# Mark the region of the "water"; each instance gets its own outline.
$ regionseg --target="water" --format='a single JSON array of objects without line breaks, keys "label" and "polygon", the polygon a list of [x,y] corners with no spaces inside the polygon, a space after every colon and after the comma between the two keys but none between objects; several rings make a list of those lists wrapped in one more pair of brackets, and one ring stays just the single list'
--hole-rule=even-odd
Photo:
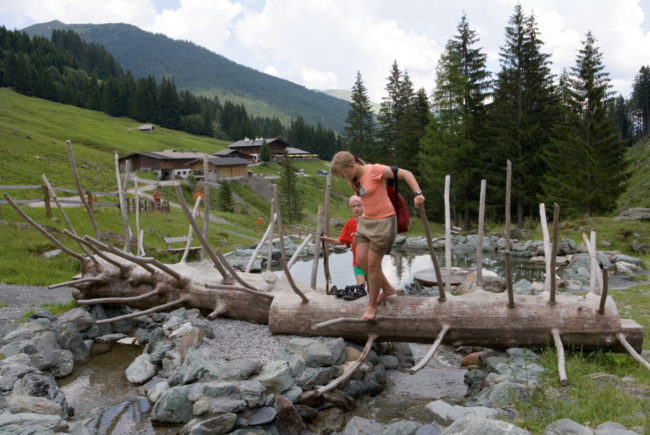
[{"label": "water", "polygon": [[[390,256],[384,256],[382,263],[382,270],[391,284],[397,289],[408,287],[414,281],[413,274],[421,270],[433,268],[433,263],[427,251],[408,251],[394,250]],[[331,253],[329,257],[329,265],[331,280],[331,285],[335,285],[340,288],[356,283],[352,268],[352,254],[351,249],[341,253]],[[513,283],[523,278],[533,282],[544,282],[545,276],[545,266],[542,264],[530,263],[529,258],[511,257]],[[483,253],[481,264],[483,268],[494,272],[501,278],[505,278],[505,260],[503,255],[496,253]],[[297,281],[310,282],[313,264],[312,260],[296,261],[291,270],[292,277]],[[472,254],[458,254],[452,256],[452,266],[476,268],[476,256]],[[323,259],[320,258],[317,278],[318,284],[324,284]],[[444,255],[437,255],[438,263],[442,268],[445,264]],[[275,273],[281,274],[282,270]]]}]

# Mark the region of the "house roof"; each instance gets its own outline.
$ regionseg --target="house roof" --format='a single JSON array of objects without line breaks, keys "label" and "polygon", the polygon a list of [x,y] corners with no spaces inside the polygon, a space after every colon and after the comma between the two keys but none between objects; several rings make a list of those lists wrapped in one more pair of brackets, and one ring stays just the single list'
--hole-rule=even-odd
[{"label": "house roof", "polygon": [[302,154],[310,154],[310,155],[314,154],[314,153],[296,148],[292,147],[287,147],[287,152],[289,155]]},{"label": "house roof", "polygon": [[245,137],[244,139],[240,140],[229,145],[229,148],[235,148],[255,146],[261,146],[265,140],[268,145],[272,144],[270,143],[281,142],[282,144],[289,145],[285,141],[280,138],[267,138],[257,137],[252,139]]},{"label": "house roof", "polygon": [[119,160],[126,159],[133,156],[140,155],[148,157],[159,160],[176,160],[201,159],[205,156],[210,157],[210,155],[202,152],[192,151],[191,152],[171,150],[165,150],[158,152],[136,152],[132,153],[120,158]]},{"label": "house roof", "polygon": [[[216,166],[225,166],[244,165],[248,165],[250,161],[240,158],[231,158],[213,157],[208,158],[208,162]],[[202,159],[194,159],[186,164],[190,165],[198,161],[202,161]]]}]

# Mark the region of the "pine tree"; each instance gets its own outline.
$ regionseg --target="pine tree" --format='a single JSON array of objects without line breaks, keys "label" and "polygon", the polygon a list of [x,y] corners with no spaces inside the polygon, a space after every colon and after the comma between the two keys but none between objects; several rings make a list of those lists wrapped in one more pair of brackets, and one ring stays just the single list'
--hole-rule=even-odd
[{"label": "pine tree", "polygon": [[270,153],[270,149],[268,143],[264,140],[260,148],[259,157],[259,161],[265,163],[270,161],[270,157],[271,157]]},{"label": "pine tree", "polygon": [[402,75],[396,60],[394,60],[385,90],[387,91],[387,96],[382,98],[380,106],[380,111],[377,119],[378,123],[378,135],[374,151],[363,157],[367,160],[372,161],[377,161],[381,159],[383,163],[390,164],[394,163],[395,157],[395,144],[397,137],[400,112],[400,82]]},{"label": "pine tree", "polygon": [[511,160],[513,168],[512,187],[513,205],[516,209],[516,220],[519,227],[523,226],[524,215],[534,216],[537,209],[537,195],[540,190],[540,180],[546,169],[542,159],[543,150],[550,142],[551,127],[558,117],[556,90],[553,85],[549,65],[549,55],[541,52],[542,42],[538,36],[538,31],[534,16],[526,17],[522,11],[521,5],[516,5],[515,10],[505,30],[506,40],[500,54],[501,70],[498,75],[494,93],[493,116],[493,128],[498,132],[491,141],[494,146],[490,151],[493,167],[504,168],[506,160]]},{"label": "pine tree", "polygon": [[230,182],[220,182],[220,189],[218,195],[218,206],[221,211],[226,212],[234,212],[234,202],[232,192],[232,187]]},{"label": "pine tree", "polygon": [[[463,15],[457,27],[457,35],[448,41],[436,69],[436,86],[433,96],[434,119],[426,129],[426,133],[420,142],[419,169],[427,193],[442,196],[445,175],[450,175],[452,181],[450,195],[453,218],[457,225],[462,219],[464,228],[469,228],[472,208],[476,207],[480,174],[483,163],[480,159],[478,148],[484,136],[485,104],[489,75],[485,66],[486,58],[481,49],[475,47],[479,39],[475,31],[470,29],[467,17]],[[440,217],[442,208],[427,201],[427,209],[433,214]]]},{"label": "pine tree", "polygon": [[568,212],[582,213],[588,216],[609,211],[615,207],[617,198],[624,189],[627,176],[624,145],[618,134],[615,117],[608,116],[610,80],[602,62],[602,54],[596,45],[594,36],[588,32],[567,81],[563,92],[566,96],[565,123],[558,136],[543,157],[550,170],[545,174],[543,183],[544,197],[559,204]]},{"label": "pine tree", "polygon": [[650,66],[642,66],[633,83],[633,90],[631,99],[637,119],[639,120],[639,128],[641,136],[650,134]]},{"label": "pine tree", "polygon": [[279,190],[279,199],[282,216],[290,224],[300,221],[303,217],[302,213],[303,203],[302,195],[297,185],[298,179],[292,161],[285,152],[284,156],[280,163],[282,167],[278,186]]},{"label": "pine tree", "polygon": [[181,124],[177,91],[173,79],[163,77],[158,87],[159,115],[159,123],[166,128],[175,129],[180,129]]},{"label": "pine tree", "polygon": [[355,155],[366,157],[370,155],[374,147],[375,137],[375,123],[365,85],[363,83],[361,73],[357,72],[356,80],[352,89],[351,102],[344,129],[344,138],[346,149]]}]

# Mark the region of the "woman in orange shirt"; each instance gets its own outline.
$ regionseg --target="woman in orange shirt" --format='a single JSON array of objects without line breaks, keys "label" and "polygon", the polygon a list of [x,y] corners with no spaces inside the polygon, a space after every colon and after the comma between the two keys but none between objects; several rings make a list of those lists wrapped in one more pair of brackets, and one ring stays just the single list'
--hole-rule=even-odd
[{"label": "woman in orange shirt", "polygon": [[[385,179],[394,178],[393,172],[389,166],[378,164],[365,164],[362,160],[348,152],[340,151],[332,158],[331,171],[334,176],[346,179],[354,191],[361,199],[363,207],[363,213],[358,222],[354,242],[356,246],[357,263],[366,274],[368,282],[369,299],[367,309],[361,317],[368,320],[374,319],[377,311],[377,305],[396,292],[383,274],[380,266],[384,255],[389,253],[395,240],[397,228],[396,216],[394,208],[386,190]],[[403,169],[398,169],[397,174],[398,179],[405,181],[414,193],[414,203],[417,208],[421,207],[425,199],[414,176],[410,171]]]}]

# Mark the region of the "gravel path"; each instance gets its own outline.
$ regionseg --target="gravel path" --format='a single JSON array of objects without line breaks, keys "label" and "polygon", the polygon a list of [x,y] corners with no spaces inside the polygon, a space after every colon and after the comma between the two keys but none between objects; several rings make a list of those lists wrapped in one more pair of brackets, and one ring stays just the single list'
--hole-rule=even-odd
[{"label": "gravel path", "polygon": [[19,285],[0,283],[0,338],[17,327],[19,318],[27,311],[33,309],[40,309],[42,304],[63,304],[69,302],[72,298],[72,287],[64,287],[50,290],[46,287]]}]

